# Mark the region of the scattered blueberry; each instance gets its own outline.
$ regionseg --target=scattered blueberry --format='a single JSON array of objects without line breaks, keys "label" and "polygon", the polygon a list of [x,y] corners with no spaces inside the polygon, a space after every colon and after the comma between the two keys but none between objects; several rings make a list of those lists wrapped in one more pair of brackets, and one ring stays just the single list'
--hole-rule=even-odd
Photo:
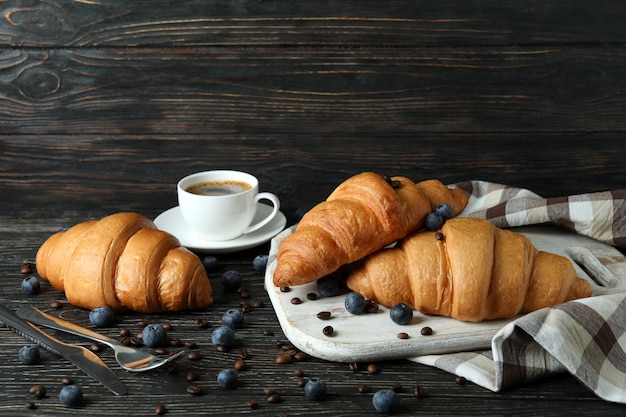
[{"label": "scattered blueberry", "polygon": [[324,381],[318,378],[310,378],[306,383],[304,387],[304,391],[306,399],[315,401],[319,401],[324,399],[326,395],[327,391],[327,387]]},{"label": "scattered blueberry", "polygon": [[264,254],[263,254],[256,256],[253,260],[253,267],[256,271],[263,272],[267,269],[266,268],[268,261],[268,255]]},{"label": "scattered blueberry", "polygon": [[232,346],[235,341],[235,334],[234,330],[226,326],[222,326],[215,329],[212,333],[211,339],[213,344],[218,345],[222,345],[228,347]]},{"label": "scattered blueberry", "polygon": [[217,381],[222,388],[227,389],[235,389],[237,385],[238,373],[233,369],[224,369],[218,373],[217,377]]},{"label": "scattered blueberry", "polygon": [[337,293],[338,289],[338,283],[333,277],[329,276],[324,277],[320,278],[316,281],[317,290],[320,296],[324,297],[328,297],[333,296]]},{"label": "scattered blueberry", "polygon": [[397,393],[390,389],[383,389],[374,393],[372,399],[372,403],[377,412],[382,413],[391,413],[399,410],[400,406],[400,398]]},{"label": "scattered blueberry", "polygon": [[223,285],[226,289],[233,290],[238,289],[241,285],[242,279],[241,275],[238,271],[234,270],[228,270],[223,273],[221,277],[221,281]]},{"label": "scattered blueberry", "polygon": [[413,311],[407,304],[401,303],[393,305],[389,312],[391,318],[394,323],[402,325],[405,325],[410,323],[413,317]]},{"label": "scattered blueberry", "polygon": [[147,346],[152,348],[165,346],[167,342],[167,332],[164,326],[160,324],[150,324],[143,328],[142,337],[143,343]]},{"label": "scattered blueberry", "polygon": [[40,357],[40,351],[38,346],[26,345],[21,348],[18,355],[21,362],[26,365],[30,365],[35,364],[39,361]]},{"label": "scattered blueberry", "polygon": [[236,329],[241,327],[244,321],[244,315],[242,309],[229,309],[223,314],[222,319],[224,325],[232,329]]},{"label": "scattered blueberry", "polygon": [[27,294],[32,295],[37,294],[39,291],[41,285],[38,279],[34,276],[28,276],[22,280],[21,287],[22,291]]},{"label": "scattered blueberry", "polygon": [[359,314],[363,312],[365,308],[366,302],[364,297],[359,293],[355,292],[351,292],[347,294],[344,302],[346,310],[352,314]]},{"label": "scattered blueberry", "polygon": [[81,388],[76,385],[72,384],[70,385],[66,385],[62,387],[59,393],[59,401],[64,405],[73,407],[80,406],[83,400],[83,393]]},{"label": "scattered blueberry", "polygon": [[432,212],[426,217],[425,226],[426,230],[432,231],[439,230],[442,226],[444,222],[444,218],[440,215],[434,212]]},{"label": "scattered blueberry", "polygon": [[98,327],[109,327],[113,325],[115,320],[115,315],[112,309],[107,306],[102,306],[90,311],[89,315],[89,319],[92,324]]},{"label": "scattered blueberry", "polygon": [[435,212],[437,214],[443,218],[445,220],[452,218],[454,214],[453,215],[453,210],[450,204],[446,203],[442,203],[436,207]]},{"label": "scattered blueberry", "polygon": [[207,272],[212,272],[218,269],[219,263],[217,258],[213,256],[209,255],[202,257],[202,263],[204,267]]}]

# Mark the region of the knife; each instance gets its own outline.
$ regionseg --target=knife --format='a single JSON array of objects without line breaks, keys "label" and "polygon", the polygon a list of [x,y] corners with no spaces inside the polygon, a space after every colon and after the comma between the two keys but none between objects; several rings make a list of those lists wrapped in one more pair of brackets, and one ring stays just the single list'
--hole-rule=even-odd
[{"label": "knife", "polygon": [[19,318],[10,310],[0,305],[0,320],[8,327],[30,340],[38,344],[47,350],[65,358],[87,374],[95,379],[116,395],[123,395],[127,393],[127,389],[114,372],[96,355],[84,347],[65,343],[60,341],[29,322]]}]

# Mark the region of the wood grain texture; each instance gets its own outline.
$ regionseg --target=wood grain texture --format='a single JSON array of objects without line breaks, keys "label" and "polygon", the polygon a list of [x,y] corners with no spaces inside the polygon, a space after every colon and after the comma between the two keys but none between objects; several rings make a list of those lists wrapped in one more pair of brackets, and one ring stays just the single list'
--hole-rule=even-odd
[{"label": "wood grain texture", "polygon": [[[447,1],[361,1],[191,0],[175,1],[7,0],[0,2],[0,271],[0,301],[12,308],[28,303],[47,309],[49,302],[64,296],[48,287],[35,298],[20,293],[20,264],[33,257],[45,238],[60,228],[118,211],[135,210],[152,218],[176,204],[175,182],[190,172],[225,167],[250,171],[260,178],[262,190],[278,193],[290,224],[296,220],[295,210],[322,201],[339,182],[361,171],[374,171],[420,179],[438,178],[447,183],[479,179],[528,188],[546,197],[625,188],[626,36],[626,3],[607,0]],[[283,366],[274,363],[283,336],[252,258],[268,249],[264,246],[220,259],[221,269],[210,277],[217,291],[216,305],[207,310],[171,315],[122,315],[116,324],[136,330],[138,320],[174,323],[176,338],[197,341],[202,361],[179,360],[179,371],[137,376],[122,374],[131,395],[117,398],[69,365],[45,351],[41,364],[30,367],[19,364],[17,352],[26,339],[0,327],[0,410],[9,415],[153,415],[156,404],[164,403],[172,415],[280,415],[360,416],[372,414],[372,391],[400,384],[407,415],[521,415],[617,415],[624,407],[601,401],[567,374],[495,394],[471,384],[456,385],[452,374],[399,360],[379,363],[382,373],[352,372],[344,365],[314,359]],[[196,328],[194,320],[201,317],[216,327],[224,309],[240,306],[241,295],[222,291],[219,275],[227,269],[241,270],[252,298],[262,298],[266,305],[251,312],[240,334],[239,347],[250,348],[249,367],[235,392],[219,390],[214,375],[234,362],[236,352],[218,353],[210,341],[210,330]],[[329,398],[322,403],[305,402],[293,370],[304,369],[305,377],[324,376],[331,389]],[[56,399],[61,377],[68,374],[86,389],[87,405],[76,409],[61,406]],[[32,411],[24,408],[30,385],[45,384],[50,392]],[[186,371],[198,371],[205,394],[196,398],[186,393]],[[263,386],[279,390],[284,402],[268,405],[262,392]],[[60,313],[87,325],[87,312],[66,306]],[[418,401],[411,393],[415,384],[423,386],[426,396]],[[371,385],[368,395],[356,392],[359,383]],[[253,399],[260,403],[254,411],[245,404]],[[116,337],[117,327],[102,330]],[[275,336],[263,336],[264,329],[273,329]],[[100,354],[111,362],[110,351]]]}]

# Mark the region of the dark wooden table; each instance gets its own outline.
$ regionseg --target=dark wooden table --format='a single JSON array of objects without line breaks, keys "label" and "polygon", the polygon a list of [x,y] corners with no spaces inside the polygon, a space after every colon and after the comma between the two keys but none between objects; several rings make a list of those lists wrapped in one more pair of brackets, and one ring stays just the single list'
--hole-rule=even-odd
[{"label": "dark wooden table", "polygon": [[[51,300],[64,301],[63,310],[53,312],[88,325],[87,312],[66,304],[63,294],[46,287],[35,297],[20,292],[22,262],[33,259],[43,240],[59,228],[119,211],[133,210],[152,218],[176,204],[175,181],[190,172],[223,167],[250,171],[260,178],[262,190],[278,193],[291,225],[297,209],[322,201],[341,180],[362,171],[374,171],[420,179],[437,178],[449,183],[477,178],[524,187],[548,197],[626,187],[626,76],[626,3],[611,1],[382,1],[145,1],[7,1],[0,3],[0,273],[0,301],[12,309],[27,303],[49,310]],[[102,330],[115,337],[121,326],[136,331],[140,321],[173,323],[172,336],[196,342],[203,360],[180,359],[175,370],[133,375],[117,370],[129,389],[128,396],[116,397],[54,354],[44,353],[40,365],[21,365],[16,354],[26,339],[0,327],[0,411],[10,415],[153,415],[157,404],[165,404],[169,415],[373,415],[372,391],[400,384],[405,415],[616,415],[624,412],[624,406],[603,402],[568,375],[563,375],[496,394],[472,384],[456,385],[454,375],[402,360],[377,363],[380,373],[369,374],[364,363],[356,373],[345,364],[310,359],[290,364],[276,365],[277,341],[286,342],[262,284],[262,275],[251,267],[254,256],[267,252],[267,244],[241,253],[219,256],[221,269],[211,275],[217,303],[204,311],[162,315],[123,314],[114,328]],[[264,302],[247,314],[245,327],[239,332],[238,347],[248,349],[248,369],[242,372],[240,386],[232,392],[217,388],[216,373],[236,360],[237,352],[218,353],[210,342],[210,330],[197,327],[196,318],[216,326],[223,311],[244,301],[238,293],[224,293],[218,281],[222,271],[237,268],[244,276],[251,299]],[[301,369],[306,377],[320,376],[327,381],[330,393],[325,402],[306,402],[294,371]],[[86,405],[75,409],[61,406],[56,397],[66,374],[85,389]],[[31,385],[46,385],[49,397],[36,401],[36,410],[25,409]],[[186,372],[197,371],[204,396],[187,394]],[[268,404],[263,388],[275,389],[283,402]],[[358,384],[369,384],[370,393],[357,393]],[[414,398],[413,389],[421,385],[425,397]],[[109,350],[100,355],[114,367]],[[256,410],[246,403],[257,400]]]}]

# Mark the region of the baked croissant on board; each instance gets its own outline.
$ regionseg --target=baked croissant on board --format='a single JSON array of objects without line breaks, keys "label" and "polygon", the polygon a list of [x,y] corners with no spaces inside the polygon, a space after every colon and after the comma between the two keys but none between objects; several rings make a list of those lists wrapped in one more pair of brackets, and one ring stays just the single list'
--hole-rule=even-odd
[{"label": "baked croissant on board", "polygon": [[177,238],[157,228],[153,222],[138,213],[124,212],[110,215],[99,220],[93,220],[77,224],[65,231],[58,232],[49,237],[38,250],[36,257],[36,266],[39,275],[59,291],[64,291],[69,302],[75,306],[91,309],[107,305],[116,311],[129,310],[146,313],[176,311],[206,307],[212,303],[212,289],[206,271],[199,258],[181,245]]},{"label": "baked croissant on board", "polygon": [[491,319],[508,318],[575,299],[591,296],[591,287],[587,281],[577,276],[571,263],[566,257],[537,250],[524,235],[507,230],[497,228],[487,220],[457,217],[446,221],[439,232],[419,232],[406,237],[393,248],[382,250],[365,258],[364,262],[349,275],[346,285],[353,291],[387,306],[404,303],[425,314],[446,316],[465,321],[474,322]]},{"label": "baked croissant on board", "polygon": [[275,286],[290,286],[308,283],[334,272],[340,268],[390,244],[412,232],[423,228],[426,216],[442,203],[449,203],[455,215],[467,206],[468,198],[462,189],[449,188],[437,180],[427,180],[416,184],[408,178],[397,176],[389,180],[376,173],[364,172],[348,179],[339,185],[324,202],[319,203],[303,216],[294,233],[285,238],[278,251],[276,268],[273,277]]}]

